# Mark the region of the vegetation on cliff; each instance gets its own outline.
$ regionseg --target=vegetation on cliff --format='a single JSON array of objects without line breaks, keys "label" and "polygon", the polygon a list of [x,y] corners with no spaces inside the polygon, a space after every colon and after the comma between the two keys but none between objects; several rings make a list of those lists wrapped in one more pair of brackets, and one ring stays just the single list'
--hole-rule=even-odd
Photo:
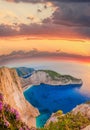
[{"label": "vegetation on cliff", "polygon": [[50,70],[39,70],[37,71],[42,71],[48,73],[49,75],[53,80],[61,78],[64,80],[65,79],[74,81],[72,80],[76,81],[75,80],[77,81],[78,80],[81,80],[73,77],[74,76],[66,75],[62,75],[54,71]]},{"label": "vegetation on cliff", "polygon": [[79,81],[81,79],[74,78],[73,76],[67,75],[61,75],[61,74],[56,72],[52,70],[34,70],[33,68],[21,67],[17,67],[19,68],[15,68],[17,72],[19,77],[23,77],[24,78],[25,77],[26,78],[30,77],[33,73],[33,72],[37,72],[35,73],[42,71],[40,72],[45,72],[46,73],[50,76],[52,80],[59,80],[57,79],[61,80],[59,79],[65,80],[66,78],[69,82],[69,80],[75,81]]},{"label": "vegetation on cliff", "polygon": [[0,92],[0,130],[37,130],[34,128],[30,128],[23,122],[22,121],[19,114],[17,110],[13,108],[8,104],[3,101],[3,96]]},{"label": "vegetation on cliff", "polygon": [[[57,122],[51,122],[47,125],[46,123],[45,127],[38,129],[37,130],[79,130],[84,128],[89,125],[90,125],[90,120],[87,116],[83,115],[79,112],[76,114],[74,114],[71,112],[64,115],[60,109],[59,111],[58,111],[53,115],[55,116],[59,119],[58,120]],[[13,108],[8,104],[4,102],[3,97],[3,96],[0,92],[0,130],[35,130],[37,129],[35,128],[30,128],[23,122],[22,121],[19,114],[17,110]]]},{"label": "vegetation on cliff", "polygon": [[38,129],[41,130],[80,130],[84,128],[89,125],[90,125],[90,120],[87,116],[83,115],[79,112],[75,115],[71,112],[66,114],[67,115],[62,115],[61,117],[61,114],[61,112],[57,113],[58,114],[60,114],[60,115],[58,115],[58,121],[56,122],[50,122],[48,126],[47,124],[44,128]]},{"label": "vegetation on cliff", "polygon": [[42,71],[48,73],[49,75],[53,80],[57,78],[60,78],[61,75],[58,73],[54,71],[50,70],[39,70],[37,71]]},{"label": "vegetation on cliff", "polygon": [[[0,93],[3,93],[4,97],[4,102],[5,102],[17,110],[20,114],[21,120],[25,122],[29,127],[34,126],[36,126],[35,119],[35,117],[39,115],[39,111],[35,108],[29,103],[25,100],[25,98],[23,94],[22,88],[19,77],[18,76],[15,69],[11,69],[6,67],[1,67],[0,70]],[[0,130],[2,130],[1,128]]]}]

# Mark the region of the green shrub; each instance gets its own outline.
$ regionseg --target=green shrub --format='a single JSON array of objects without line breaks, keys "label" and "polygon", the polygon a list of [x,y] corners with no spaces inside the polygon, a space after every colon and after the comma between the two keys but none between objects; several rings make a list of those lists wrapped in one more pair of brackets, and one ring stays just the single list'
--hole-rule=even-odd
[{"label": "green shrub", "polygon": [[85,126],[90,125],[90,119],[88,119],[88,117],[81,115],[83,114],[78,113],[75,115],[71,113],[67,113],[66,115],[62,116],[59,117],[58,122],[53,122],[55,123],[51,122],[48,126],[46,126],[43,128],[37,130],[80,130],[82,128],[87,127]]}]

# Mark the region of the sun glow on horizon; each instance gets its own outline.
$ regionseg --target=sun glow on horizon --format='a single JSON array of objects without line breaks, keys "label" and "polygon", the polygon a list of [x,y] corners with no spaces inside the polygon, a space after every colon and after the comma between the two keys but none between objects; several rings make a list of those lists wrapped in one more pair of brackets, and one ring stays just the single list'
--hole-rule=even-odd
[{"label": "sun glow on horizon", "polygon": [[21,38],[11,38],[10,40],[10,37],[7,41],[7,39],[1,39],[0,48],[1,49],[0,54],[5,54],[9,53],[13,51],[17,51],[21,50],[28,51],[32,50],[34,48],[40,51],[46,51],[53,52],[57,51],[62,52],[66,52],[74,54],[86,55],[86,56],[90,55],[90,45],[89,41],[73,40],[65,40],[67,39],[60,40],[54,39],[56,40],[52,39],[51,40],[49,39],[35,39],[25,38],[19,37]]}]

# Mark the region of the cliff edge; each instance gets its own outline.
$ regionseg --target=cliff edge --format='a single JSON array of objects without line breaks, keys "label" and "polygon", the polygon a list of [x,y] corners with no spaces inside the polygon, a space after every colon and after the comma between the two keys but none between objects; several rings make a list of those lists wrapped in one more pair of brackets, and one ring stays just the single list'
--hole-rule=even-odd
[{"label": "cliff edge", "polygon": [[35,108],[30,104],[26,101],[23,95],[23,92],[21,87],[20,80],[15,70],[14,69],[10,69],[5,67],[1,67],[3,68],[0,68],[0,92],[3,93],[4,97],[4,101],[6,102],[16,109],[17,109],[20,114],[22,121],[24,121],[27,125],[31,127],[32,126],[36,126],[36,124],[35,117],[39,115],[39,113],[37,109]]},{"label": "cliff edge", "polygon": [[81,79],[78,79],[73,77],[69,75],[62,75],[54,71],[48,70],[37,70],[39,71],[34,71],[31,76],[25,79],[26,78],[21,78],[21,82],[23,87],[25,87],[29,85],[38,85],[42,83],[52,85],[63,85],[76,84],[81,85],[83,83]]},{"label": "cliff edge", "polygon": [[44,130],[48,130],[45,128],[51,128],[49,129],[53,128],[57,128],[57,130],[63,129],[64,130],[70,130],[68,129],[73,130],[90,130],[90,102],[88,103],[82,104],[75,107],[72,111],[65,114],[62,114],[64,113],[60,110],[59,110],[55,113],[53,113],[46,123],[44,129]]}]

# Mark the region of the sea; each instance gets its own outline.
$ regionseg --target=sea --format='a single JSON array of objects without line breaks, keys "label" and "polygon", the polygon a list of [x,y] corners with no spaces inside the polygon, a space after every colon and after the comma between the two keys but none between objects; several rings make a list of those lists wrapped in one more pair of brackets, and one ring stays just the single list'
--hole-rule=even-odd
[{"label": "sea", "polygon": [[90,97],[87,96],[82,94],[82,92],[81,94],[79,90],[81,86],[82,85],[67,85],[55,86],[43,84],[39,84],[41,85],[33,86],[25,91],[24,94],[25,98],[35,107],[39,109],[40,114],[36,119],[36,124],[37,128],[41,127],[45,126],[44,125],[51,115],[53,113],[57,112],[58,110],[62,110],[64,114],[65,113],[70,112],[73,108],[80,104],[90,100]]}]

